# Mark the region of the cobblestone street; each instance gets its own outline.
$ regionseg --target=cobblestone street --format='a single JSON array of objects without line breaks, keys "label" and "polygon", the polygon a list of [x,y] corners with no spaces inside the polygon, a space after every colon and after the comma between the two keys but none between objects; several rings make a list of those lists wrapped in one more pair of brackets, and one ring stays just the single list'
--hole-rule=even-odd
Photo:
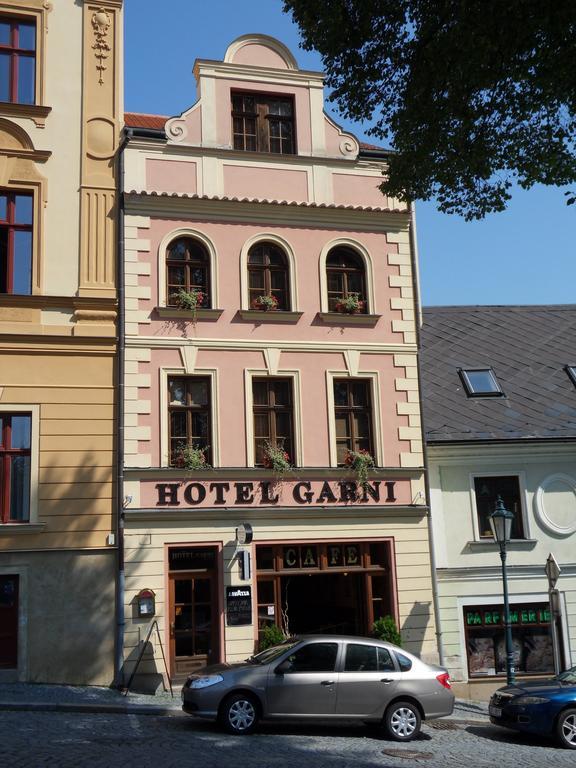
[{"label": "cobblestone street", "polygon": [[252,737],[233,737],[220,732],[214,724],[196,721],[184,715],[161,716],[86,714],[51,712],[0,712],[0,766],[12,768],[78,768],[83,765],[92,768],[167,768],[200,765],[204,768],[222,768],[237,765],[247,768],[274,768],[278,766],[313,766],[317,768],[388,766],[392,768],[413,764],[438,768],[479,768],[497,765],[501,768],[540,768],[551,763],[555,768],[574,767],[575,754],[571,751],[557,748],[550,742],[513,734],[488,725],[437,721],[435,727],[425,726],[419,739],[409,744],[400,745],[382,738],[377,731],[358,725],[340,727],[266,724]]}]

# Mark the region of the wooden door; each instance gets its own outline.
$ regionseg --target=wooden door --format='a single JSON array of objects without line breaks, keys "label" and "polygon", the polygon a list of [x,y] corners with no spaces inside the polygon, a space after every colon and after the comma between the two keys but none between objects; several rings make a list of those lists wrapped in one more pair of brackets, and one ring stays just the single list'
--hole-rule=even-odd
[{"label": "wooden door", "polygon": [[217,579],[215,574],[175,574],[170,577],[170,641],[172,674],[176,676],[189,673],[205,665],[219,661],[219,644],[217,598],[216,589]]},{"label": "wooden door", "polygon": [[19,577],[15,575],[0,575],[0,669],[16,669],[18,664],[18,597]]}]

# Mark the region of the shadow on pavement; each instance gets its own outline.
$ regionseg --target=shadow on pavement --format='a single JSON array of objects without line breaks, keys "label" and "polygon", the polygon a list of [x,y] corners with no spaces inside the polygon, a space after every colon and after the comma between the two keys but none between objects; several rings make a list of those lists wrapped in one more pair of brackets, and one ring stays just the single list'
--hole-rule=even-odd
[{"label": "shadow on pavement", "polygon": [[472,735],[493,741],[515,745],[521,745],[540,748],[548,748],[557,746],[552,738],[509,730],[490,725],[488,726],[469,726],[464,729]]}]

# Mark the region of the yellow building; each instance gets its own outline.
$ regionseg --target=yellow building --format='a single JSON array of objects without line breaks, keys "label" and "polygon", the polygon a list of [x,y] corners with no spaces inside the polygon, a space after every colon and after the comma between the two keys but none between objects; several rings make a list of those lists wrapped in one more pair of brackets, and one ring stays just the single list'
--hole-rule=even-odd
[{"label": "yellow building", "polygon": [[122,0],[91,2],[87,0],[0,0],[0,680],[82,683],[110,683],[114,666],[115,505],[115,405],[116,291],[115,264],[116,226],[115,157],[118,145],[122,77]]}]

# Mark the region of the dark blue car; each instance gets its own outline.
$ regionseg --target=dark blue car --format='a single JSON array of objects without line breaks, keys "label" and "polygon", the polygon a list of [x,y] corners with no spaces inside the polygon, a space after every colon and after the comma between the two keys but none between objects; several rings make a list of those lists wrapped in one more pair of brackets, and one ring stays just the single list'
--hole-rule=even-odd
[{"label": "dark blue car", "polygon": [[490,720],[494,724],[519,731],[556,737],[561,746],[576,750],[576,666],[550,679],[518,683],[498,689],[491,697],[489,707]]}]

